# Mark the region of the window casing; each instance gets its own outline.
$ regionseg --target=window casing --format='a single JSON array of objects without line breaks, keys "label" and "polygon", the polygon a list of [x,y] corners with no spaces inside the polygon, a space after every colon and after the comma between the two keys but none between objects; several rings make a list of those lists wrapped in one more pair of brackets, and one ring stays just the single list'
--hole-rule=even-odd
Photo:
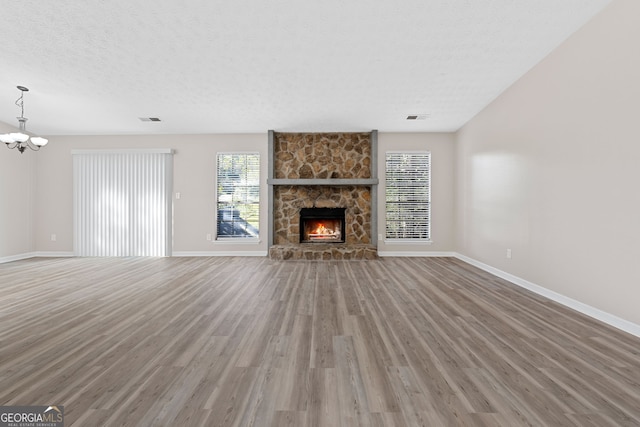
[{"label": "window casing", "polygon": [[232,153],[217,153],[217,186],[216,209],[217,214],[216,225],[216,240],[233,239],[258,239],[259,235],[260,158],[259,153],[247,153],[236,152]]},{"label": "window casing", "polygon": [[430,175],[431,157],[430,152],[387,152],[385,162],[385,203],[386,239],[393,240],[430,241],[431,236],[430,229]]}]

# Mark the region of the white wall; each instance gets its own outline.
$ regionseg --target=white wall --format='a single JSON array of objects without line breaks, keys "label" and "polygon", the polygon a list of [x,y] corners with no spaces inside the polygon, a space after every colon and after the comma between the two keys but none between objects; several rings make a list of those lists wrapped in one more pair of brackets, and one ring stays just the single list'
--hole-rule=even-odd
[{"label": "white wall", "polygon": [[[267,191],[266,187],[267,167],[267,133],[262,134],[202,135],[94,136],[65,136],[51,137],[48,146],[40,152],[37,164],[38,176],[36,191],[36,211],[46,214],[37,216],[35,230],[35,244],[38,251],[69,253],[73,251],[73,173],[71,149],[174,148],[174,223],[173,254],[187,252],[198,255],[236,253],[254,253],[267,254]],[[217,151],[252,151],[261,153],[261,179],[264,184],[261,196],[263,202],[260,214],[260,243],[224,243],[206,240],[206,234],[215,235],[216,220],[215,197],[216,155]],[[180,200],[175,200],[175,192],[181,192]],[[56,234],[57,240],[51,242],[51,234]]]},{"label": "white wall", "polygon": [[[640,57],[638,47],[640,39],[640,2],[633,0],[615,0],[602,13],[580,30],[461,129],[457,136],[457,251],[464,255],[636,324],[640,324],[640,270],[637,265],[640,255],[640,141],[638,134],[640,87]],[[512,249],[512,259],[506,259],[506,248]]]},{"label": "white wall", "polygon": [[[22,154],[16,149],[10,150],[6,148],[5,144],[0,143],[0,262],[30,256],[34,250],[33,233],[34,194],[35,170],[34,166],[35,160],[42,152],[35,152],[28,149]],[[4,123],[0,122],[0,133],[17,132],[17,128]]]},{"label": "white wall", "polygon": [[441,254],[454,251],[455,242],[454,233],[455,219],[454,212],[455,170],[454,166],[455,140],[455,135],[450,133],[378,133],[378,177],[380,181],[378,188],[378,233],[384,237],[385,229],[384,203],[385,199],[385,152],[390,151],[431,151],[432,168],[431,173],[431,235],[432,241],[431,245],[414,243],[410,244],[385,243],[384,239],[378,241],[378,248],[380,255],[403,256],[422,256],[432,254]]}]

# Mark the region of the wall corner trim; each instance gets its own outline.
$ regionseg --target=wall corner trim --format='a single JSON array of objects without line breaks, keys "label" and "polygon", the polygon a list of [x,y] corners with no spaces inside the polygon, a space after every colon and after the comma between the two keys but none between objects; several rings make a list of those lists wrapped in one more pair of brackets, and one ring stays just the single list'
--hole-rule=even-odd
[{"label": "wall corner trim", "polygon": [[523,279],[466,256],[458,253],[454,253],[454,257],[478,268],[510,282],[520,287],[524,288],[574,310],[614,327],[640,338],[640,325],[631,322],[558,293]]}]

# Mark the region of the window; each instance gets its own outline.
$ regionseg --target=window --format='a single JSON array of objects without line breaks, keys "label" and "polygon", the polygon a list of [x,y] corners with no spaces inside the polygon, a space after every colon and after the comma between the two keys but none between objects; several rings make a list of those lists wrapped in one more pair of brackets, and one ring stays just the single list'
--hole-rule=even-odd
[{"label": "window", "polygon": [[386,239],[430,240],[430,152],[387,152],[385,167],[386,182],[385,201],[386,227]]},{"label": "window", "polygon": [[259,230],[260,157],[258,153],[217,153],[217,229],[216,233],[217,239],[236,238],[258,238]]}]

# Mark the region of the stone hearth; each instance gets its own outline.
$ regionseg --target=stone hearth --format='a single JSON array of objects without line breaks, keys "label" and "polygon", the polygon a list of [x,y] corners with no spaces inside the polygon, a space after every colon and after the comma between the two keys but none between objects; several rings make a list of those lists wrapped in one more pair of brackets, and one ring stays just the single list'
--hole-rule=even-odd
[{"label": "stone hearth", "polygon": [[[270,131],[269,140],[273,170],[269,171],[270,203],[269,257],[277,259],[372,259],[377,257],[375,223],[376,186],[378,181],[375,172],[377,132],[365,133],[319,133],[315,134],[281,133]],[[300,208],[345,208],[345,243],[300,243]]]},{"label": "stone hearth", "polygon": [[370,245],[349,245],[315,244],[311,246],[281,245],[275,245],[270,248],[269,253],[270,258],[280,260],[288,260],[290,259],[297,260],[369,260],[377,258],[377,249]]}]

